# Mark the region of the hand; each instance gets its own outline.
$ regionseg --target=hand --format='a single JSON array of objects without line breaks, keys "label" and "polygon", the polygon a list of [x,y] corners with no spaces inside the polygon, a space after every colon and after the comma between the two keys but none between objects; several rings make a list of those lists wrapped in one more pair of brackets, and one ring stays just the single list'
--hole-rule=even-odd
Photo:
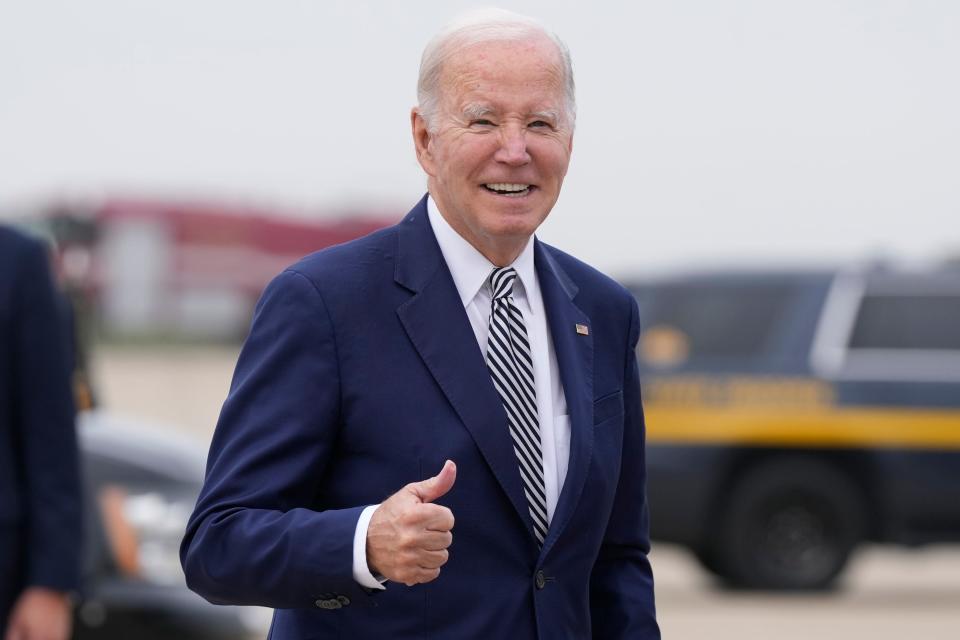
[{"label": "hand", "polygon": [[30,587],[21,594],[12,608],[4,640],[67,640],[70,636],[72,622],[70,601],[66,594],[46,588]]},{"label": "hand", "polygon": [[382,503],[373,513],[367,531],[367,558],[369,568],[390,580],[410,586],[431,581],[439,576],[441,566],[447,562],[455,518],[449,508],[431,503],[446,494],[452,487],[456,478],[456,465],[448,459],[437,476],[418,482],[409,484]]}]

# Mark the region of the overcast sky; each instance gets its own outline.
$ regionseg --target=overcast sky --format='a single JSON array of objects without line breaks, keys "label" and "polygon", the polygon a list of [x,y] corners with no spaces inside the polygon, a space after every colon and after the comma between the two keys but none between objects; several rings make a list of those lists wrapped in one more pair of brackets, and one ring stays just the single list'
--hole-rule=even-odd
[{"label": "overcast sky", "polygon": [[[882,255],[902,259],[939,258],[960,251],[960,5],[956,0],[678,0],[584,3],[553,1],[501,2],[501,6],[544,19],[571,45],[578,88],[579,117],[573,159],[561,198],[539,237],[619,274],[715,265],[823,261],[848,263]],[[248,201],[309,210],[370,206],[402,215],[422,194],[426,182],[415,160],[408,128],[420,53],[427,39],[451,17],[476,3],[441,1],[41,0],[0,0],[0,209],[66,196],[139,194]]]}]

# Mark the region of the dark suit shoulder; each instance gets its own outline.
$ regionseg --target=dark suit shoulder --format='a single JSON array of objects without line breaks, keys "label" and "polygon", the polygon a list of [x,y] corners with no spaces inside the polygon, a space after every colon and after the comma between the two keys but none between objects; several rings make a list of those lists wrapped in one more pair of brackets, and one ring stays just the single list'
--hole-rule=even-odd
[{"label": "dark suit shoulder", "polygon": [[550,256],[574,282],[579,290],[578,297],[583,296],[591,300],[595,298],[599,301],[606,301],[615,305],[632,304],[633,296],[626,288],[617,281],[588,264],[569,254],[546,243],[542,243],[543,247]]},{"label": "dark suit shoulder", "polygon": [[13,228],[4,225],[0,225],[0,263],[15,263],[27,256],[39,254],[43,256],[45,249],[43,243],[38,239],[29,236]]},{"label": "dark suit shoulder", "polygon": [[35,282],[37,278],[50,278],[46,248],[42,241],[12,228],[0,225],[0,308],[10,307],[14,297],[21,295],[28,283]]},{"label": "dark suit shoulder", "polygon": [[341,284],[352,279],[368,277],[370,271],[382,269],[392,259],[396,245],[396,226],[391,226],[351,241],[319,250],[306,256],[290,266],[285,270],[298,273],[310,280],[318,287],[323,288],[325,283],[335,282]]}]

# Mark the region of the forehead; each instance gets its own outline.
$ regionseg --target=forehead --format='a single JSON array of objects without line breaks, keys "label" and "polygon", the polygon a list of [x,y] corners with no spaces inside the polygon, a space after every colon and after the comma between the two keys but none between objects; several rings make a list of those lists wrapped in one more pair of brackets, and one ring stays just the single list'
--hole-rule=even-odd
[{"label": "forehead", "polygon": [[459,50],[450,56],[442,70],[440,86],[444,101],[457,108],[470,103],[488,103],[496,107],[523,104],[533,108],[559,108],[564,96],[564,75],[562,58],[555,44],[544,36],[516,41],[493,41],[474,44]]}]

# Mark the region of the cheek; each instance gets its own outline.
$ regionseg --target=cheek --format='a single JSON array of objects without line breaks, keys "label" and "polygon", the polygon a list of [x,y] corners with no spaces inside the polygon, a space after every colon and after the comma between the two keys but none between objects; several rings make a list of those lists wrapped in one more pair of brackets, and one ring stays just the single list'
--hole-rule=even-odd
[{"label": "cheek", "polygon": [[455,172],[464,177],[478,171],[491,161],[497,147],[494,136],[471,136],[462,138],[447,148],[444,157],[451,173]]},{"label": "cheek", "polygon": [[565,145],[557,141],[551,140],[549,141],[544,141],[536,146],[531,145],[531,153],[535,155],[539,160],[539,168],[545,177],[561,180],[566,174],[569,163],[570,156]]}]

